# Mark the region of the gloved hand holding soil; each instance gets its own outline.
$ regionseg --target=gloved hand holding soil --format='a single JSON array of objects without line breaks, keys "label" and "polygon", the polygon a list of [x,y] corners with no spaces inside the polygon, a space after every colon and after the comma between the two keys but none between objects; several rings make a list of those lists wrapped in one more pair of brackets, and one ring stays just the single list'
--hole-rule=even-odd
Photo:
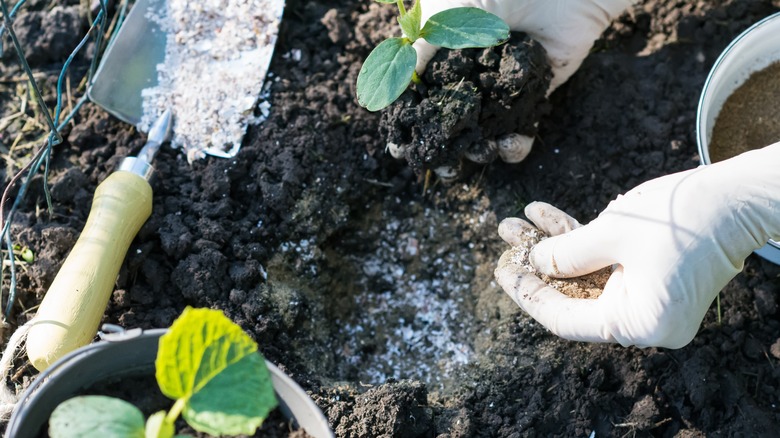
[{"label": "gloved hand holding soil", "polygon": [[510,164],[520,162],[530,153],[538,122],[547,111],[546,96],[569,78],[586,57],[594,42],[613,19],[635,1],[631,0],[595,0],[572,2],[557,0],[421,0],[423,24],[435,13],[457,7],[478,7],[503,18],[513,32],[511,40],[501,46],[488,49],[440,50],[420,38],[414,45],[417,55],[417,72],[423,83],[407,90],[400,99],[383,112],[379,133],[386,138],[389,152],[396,158],[405,158],[416,171],[434,170],[444,182],[456,179],[462,172],[463,159],[484,165],[499,157]]},{"label": "gloved hand holding soil", "polygon": [[[692,340],[713,300],[728,282],[742,270],[745,258],[768,241],[780,237],[780,165],[780,142],[718,163],[669,175],[643,183],[611,202],[595,220],[583,226],[562,211],[541,202],[526,206],[525,214],[539,229],[552,236],[535,245],[527,256],[536,271],[551,277],[562,278],[578,277],[610,266],[616,266],[598,299],[571,298],[552,288],[521,264],[513,263],[513,250],[503,255],[494,274],[498,282],[520,307],[555,334],[566,339],[595,342],[616,342],[625,346],[681,348]],[[500,235],[515,247],[522,240],[517,234],[528,228],[511,219],[500,227]]]},{"label": "gloved hand holding soil", "polygon": [[[610,267],[579,277],[569,278],[558,278],[549,276],[537,270],[531,262],[529,257],[532,250],[537,244],[549,237],[545,232],[535,227],[524,220],[517,218],[506,218],[499,226],[499,234],[506,242],[511,244],[512,248],[504,253],[499,262],[499,266],[512,264],[522,268],[541,279],[545,283],[562,294],[572,298],[579,298],[594,299],[600,296],[612,271]],[[548,209],[560,215],[560,219],[564,220],[563,226],[570,230],[581,226],[577,221],[550,205],[543,208],[532,207],[529,212],[542,212]],[[544,219],[539,222],[545,224]]]}]

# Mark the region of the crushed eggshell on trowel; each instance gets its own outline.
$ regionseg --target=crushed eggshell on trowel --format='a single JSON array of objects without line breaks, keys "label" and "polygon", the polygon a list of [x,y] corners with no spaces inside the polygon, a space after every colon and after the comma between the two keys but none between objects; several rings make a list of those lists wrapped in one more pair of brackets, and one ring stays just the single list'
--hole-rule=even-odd
[{"label": "crushed eggshell on trowel", "polygon": [[158,85],[142,91],[144,113],[138,128],[145,132],[153,121],[167,108],[175,108],[175,119],[171,141],[173,147],[182,149],[190,162],[208,155],[230,158],[237,154],[248,125],[263,122],[267,110],[255,116],[255,107],[261,95],[269,63],[272,56],[284,4],[284,0],[209,0],[197,2],[182,0],[168,0],[166,11],[151,16],[167,34],[164,63],[158,65]]}]

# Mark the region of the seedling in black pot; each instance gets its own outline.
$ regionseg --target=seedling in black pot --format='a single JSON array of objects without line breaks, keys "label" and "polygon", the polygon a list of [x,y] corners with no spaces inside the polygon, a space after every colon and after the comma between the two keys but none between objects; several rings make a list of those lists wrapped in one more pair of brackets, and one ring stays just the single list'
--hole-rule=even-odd
[{"label": "seedling in black pot", "polygon": [[163,394],[175,401],[171,410],[154,413],[145,421],[142,412],[130,403],[115,398],[102,396],[78,396],[61,403],[53,412],[49,421],[49,432],[52,437],[72,438],[111,437],[171,438],[175,435],[174,424],[179,415],[195,430],[216,436],[229,435],[252,435],[278,403],[265,361],[258,352],[257,344],[235,324],[217,310],[187,308],[160,340],[155,366],[157,382]]}]

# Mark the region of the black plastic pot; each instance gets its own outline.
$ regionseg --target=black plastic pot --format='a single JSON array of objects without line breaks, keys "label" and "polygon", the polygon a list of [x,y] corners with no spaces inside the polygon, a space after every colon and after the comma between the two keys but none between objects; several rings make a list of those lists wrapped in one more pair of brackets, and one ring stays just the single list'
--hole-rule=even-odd
[{"label": "black plastic pot", "polygon": [[[9,421],[5,434],[5,438],[17,438],[38,437],[47,426],[50,415],[60,403],[80,393],[84,388],[100,382],[126,377],[153,374],[159,339],[168,330],[160,329],[145,331],[136,329],[105,335],[102,341],[81,348],[67,355],[40,374],[22,395]],[[282,414],[315,438],[326,438],[334,436],[324,415],[300,386],[271,363],[267,362],[274,388],[279,400],[279,408]]]}]

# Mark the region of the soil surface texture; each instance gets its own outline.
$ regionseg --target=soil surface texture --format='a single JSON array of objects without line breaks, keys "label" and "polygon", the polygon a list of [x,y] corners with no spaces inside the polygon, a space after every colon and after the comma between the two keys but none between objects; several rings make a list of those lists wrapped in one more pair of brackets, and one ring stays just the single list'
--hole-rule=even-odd
[{"label": "soil surface texture", "polygon": [[[743,270],[720,294],[721,319],[714,304],[692,344],[677,350],[577,343],[556,338],[522,312],[493,280],[493,269],[507,245],[497,235],[497,225],[504,217],[519,216],[529,201],[547,201],[587,224],[618,195],[649,179],[699,166],[695,140],[696,107],[702,86],[714,61],[732,39],[756,21],[780,10],[778,0],[642,1],[611,24],[576,74],[549,97],[549,112],[540,119],[534,148],[523,163],[508,165],[496,159],[449,185],[417,174],[407,161],[395,159],[387,152],[386,114],[368,112],[357,105],[354,81],[370,49],[397,30],[392,7],[365,0],[288,0],[268,81],[270,109],[267,121],[249,129],[236,159],[208,158],[189,164],[180,151],[164,147],[155,159],[154,211],[130,247],[104,318],[107,323],[147,329],[169,326],[186,306],[219,308],[257,340],[263,353],[310,392],[339,437],[704,436],[775,436],[780,426],[780,267],[751,254]],[[65,141],[54,149],[49,169],[53,214],[48,214],[42,176],[35,177],[12,223],[13,240],[35,252],[35,262],[17,265],[18,295],[2,340],[30,318],[88,217],[92,194],[123,157],[138,153],[146,137],[88,102],[63,131]],[[82,2],[31,0],[21,9],[14,25],[50,106],[61,65],[89,24]],[[6,184],[46,135],[43,120],[25,86],[12,48],[5,37],[0,80],[0,141],[6,162],[0,175]],[[95,47],[88,47],[71,68],[70,88],[74,99]],[[15,363],[10,389],[24,389],[35,372],[22,356]],[[3,302],[10,282],[5,270]]]}]

